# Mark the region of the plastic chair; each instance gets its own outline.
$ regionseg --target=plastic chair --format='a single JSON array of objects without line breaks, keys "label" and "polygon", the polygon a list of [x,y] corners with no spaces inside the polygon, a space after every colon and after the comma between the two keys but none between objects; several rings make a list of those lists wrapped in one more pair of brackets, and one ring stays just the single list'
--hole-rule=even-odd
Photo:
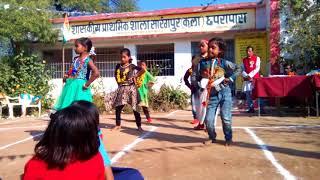
[{"label": "plastic chair", "polygon": [[41,98],[39,96],[35,96],[28,94],[21,94],[20,97],[22,104],[22,115],[25,116],[26,116],[27,108],[38,108],[38,115],[40,118],[41,114]]}]

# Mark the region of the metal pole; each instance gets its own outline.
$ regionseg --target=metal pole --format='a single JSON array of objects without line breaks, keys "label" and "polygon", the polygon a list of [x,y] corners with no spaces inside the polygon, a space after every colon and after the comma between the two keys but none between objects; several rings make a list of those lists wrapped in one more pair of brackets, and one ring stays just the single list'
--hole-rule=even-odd
[{"label": "metal pole", "polygon": [[63,43],[62,52],[62,77],[64,77],[65,71],[65,47]]},{"label": "metal pole", "polygon": [[261,113],[261,104],[260,106],[261,101],[259,97],[258,99],[258,116],[260,119]]},{"label": "metal pole", "polygon": [[319,91],[316,91],[316,107],[317,117],[319,117]]}]

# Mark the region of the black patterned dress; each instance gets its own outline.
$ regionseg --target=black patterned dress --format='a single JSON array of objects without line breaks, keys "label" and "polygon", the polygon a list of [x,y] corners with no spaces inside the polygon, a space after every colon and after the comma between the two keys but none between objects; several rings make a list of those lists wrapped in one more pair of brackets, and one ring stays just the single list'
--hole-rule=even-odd
[{"label": "black patterned dress", "polygon": [[128,64],[130,65],[122,66],[121,64],[117,64],[119,65],[116,65],[115,73],[115,77],[118,84],[118,88],[116,92],[116,97],[115,97],[113,106],[114,108],[119,106],[128,104],[132,106],[133,110],[136,111],[139,103],[138,91],[133,79],[134,75],[141,70],[141,68],[133,64]]}]

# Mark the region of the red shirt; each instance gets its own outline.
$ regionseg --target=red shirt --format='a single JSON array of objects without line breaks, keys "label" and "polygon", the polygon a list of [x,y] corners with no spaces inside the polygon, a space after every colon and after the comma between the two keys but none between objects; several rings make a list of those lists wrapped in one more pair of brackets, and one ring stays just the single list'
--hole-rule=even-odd
[{"label": "red shirt", "polygon": [[[254,70],[256,69],[257,58],[258,57],[254,55],[251,57],[247,57],[243,59],[243,63],[245,72],[248,74]],[[256,73],[253,78],[257,78],[260,77],[259,73]],[[247,80],[246,78],[245,80]]]},{"label": "red shirt", "polygon": [[30,160],[29,160],[25,166],[24,175],[23,180],[105,180],[105,171],[102,157],[99,152],[95,156],[88,160],[83,162],[77,161],[73,163],[66,166],[64,170],[54,169],[48,169],[45,162],[34,157]]}]

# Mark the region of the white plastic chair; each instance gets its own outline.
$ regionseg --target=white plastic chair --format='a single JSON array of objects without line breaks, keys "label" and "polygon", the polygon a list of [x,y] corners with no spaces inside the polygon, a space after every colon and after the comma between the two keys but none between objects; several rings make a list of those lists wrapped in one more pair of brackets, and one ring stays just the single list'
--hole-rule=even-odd
[{"label": "white plastic chair", "polygon": [[21,98],[21,96],[20,96],[22,104],[22,115],[25,116],[26,116],[27,108],[38,108],[38,115],[40,118],[41,114],[41,101],[40,97],[37,101],[38,101],[36,104],[34,100],[36,97],[32,95],[28,95],[28,98]]},{"label": "white plastic chair", "polygon": [[22,107],[23,105],[20,97],[14,97],[14,98],[7,96],[5,96],[6,101],[4,105],[4,106],[8,106],[9,112],[9,118],[14,118],[14,114],[13,110],[14,106],[20,106]]}]

